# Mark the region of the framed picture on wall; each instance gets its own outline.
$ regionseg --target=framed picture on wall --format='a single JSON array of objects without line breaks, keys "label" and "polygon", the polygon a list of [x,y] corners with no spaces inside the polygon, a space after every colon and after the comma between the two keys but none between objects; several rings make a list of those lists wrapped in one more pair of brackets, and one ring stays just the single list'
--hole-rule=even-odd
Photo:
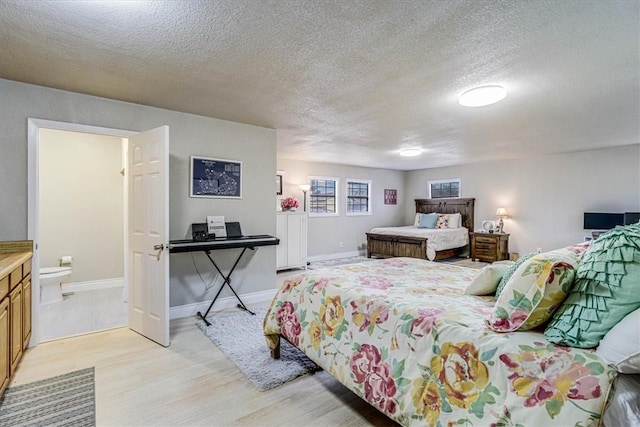
[{"label": "framed picture on wall", "polygon": [[276,174],[276,195],[282,195],[283,191],[283,175],[281,174]]},{"label": "framed picture on wall", "polygon": [[393,189],[385,189],[384,192],[384,204],[388,204],[393,205],[397,204],[397,190]]},{"label": "framed picture on wall", "polygon": [[242,199],[242,161],[203,157],[191,156],[190,181],[190,197],[221,198],[229,198]]}]

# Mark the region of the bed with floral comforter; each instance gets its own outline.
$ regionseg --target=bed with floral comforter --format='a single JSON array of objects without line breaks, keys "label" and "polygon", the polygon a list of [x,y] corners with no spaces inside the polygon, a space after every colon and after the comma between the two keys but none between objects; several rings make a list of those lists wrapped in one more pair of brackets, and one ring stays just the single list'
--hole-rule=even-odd
[{"label": "bed with floral comforter", "polygon": [[538,332],[495,333],[485,326],[485,320],[493,310],[494,298],[465,295],[464,290],[479,270],[411,258],[391,258],[308,272],[286,280],[275,297],[264,321],[264,332],[271,350],[277,350],[282,335],[343,384],[401,425],[550,426],[583,426],[598,425],[615,374],[593,351],[552,345]]}]

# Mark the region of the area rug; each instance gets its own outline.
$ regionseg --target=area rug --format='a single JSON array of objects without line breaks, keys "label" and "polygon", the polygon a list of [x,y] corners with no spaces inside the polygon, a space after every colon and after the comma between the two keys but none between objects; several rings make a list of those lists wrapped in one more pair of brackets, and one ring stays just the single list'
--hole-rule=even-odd
[{"label": "area rug", "polygon": [[285,340],[281,340],[281,359],[272,359],[262,331],[263,320],[267,312],[267,307],[255,310],[255,316],[243,311],[239,312],[213,314],[206,319],[212,324],[208,327],[202,320],[196,324],[204,333],[228,358],[234,362],[259,391],[266,391],[288,382],[300,376],[320,370],[317,366],[301,352]]},{"label": "area rug", "polygon": [[94,367],[92,367],[43,380],[8,388],[0,402],[0,426],[95,426],[95,390]]},{"label": "area rug", "polygon": [[342,265],[350,264],[354,264],[359,263],[366,262],[376,259],[374,258],[369,258],[362,256],[354,256],[352,257],[347,257],[331,259],[320,261],[315,261],[310,263],[308,269],[314,270]]}]

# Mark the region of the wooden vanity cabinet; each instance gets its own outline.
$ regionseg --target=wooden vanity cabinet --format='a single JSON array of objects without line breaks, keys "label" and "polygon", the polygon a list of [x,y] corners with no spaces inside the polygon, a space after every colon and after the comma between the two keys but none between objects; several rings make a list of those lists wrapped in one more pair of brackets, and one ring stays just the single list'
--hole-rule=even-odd
[{"label": "wooden vanity cabinet", "polygon": [[31,276],[31,261],[33,245],[31,241],[22,241],[18,242],[0,242],[0,397],[2,396],[18,366],[27,347],[31,336],[32,325],[31,312],[32,297]]},{"label": "wooden vanity cabinet", "polygon": [[22,318],[23,310],[22,287],[20,283],[10,292],[9,299],[10,329],[10,357],[11,373],[15,372],[23,354],[23,336],[22,332],[23,320]]},{"label": "wooden vanity cabinet", "polygon": [[9,309],[9,298],[3,298],[0,302],[0,396],[7,387],[9,383],[10,377],[10,332]]}]

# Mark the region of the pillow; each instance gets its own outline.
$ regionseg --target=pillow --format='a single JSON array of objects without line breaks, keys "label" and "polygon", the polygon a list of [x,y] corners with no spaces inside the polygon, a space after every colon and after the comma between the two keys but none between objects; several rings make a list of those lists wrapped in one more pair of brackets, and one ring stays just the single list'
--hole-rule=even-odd
[{"label": "pillow", "polygon": [[496,300],[500,296],[508,281],[514,273],[521,265],[535,254],[533,253],[529,253],[521,257],[512,265],[510,267],[503,275],[500,281],[496,290],[496,296],[495,294]]},{"label": "pillow", "polygon": [[430,213],[432,214],[422,214],[422,215],[419,222],[418,228],[424,228],[431,229],[435,228],[437,220],[438,220],[438,214],[434,213]]},{"label": "pillow", "polygon": [[615,368],[619,373],[630,374],[640,374],[640,309],[637,309],[628,315],[608,332],[601,341],[596,351],[607,363]]},{"label": "pillow", "polygon": [[414,219],[413,227],[418,227],[420,222],[420,220],[423,214],[421,213],[416,213]]},{"label": "pillow", "polygon": [[448,214],[449,220],[448,224],[448,228],[460,228],[462,225],[462,217],[460,213],[454,213],[452,214]]},{"label": "pillow", "polygon": [[437,222],[435,228],[440,229],[444,229],[449,228],[449,215],[447,214],[437,214],[438,216]]},{"label": "pillow", "polygon": [[514,262],[510,261],[505,262],[498,262],[485,266],[471,282],[465,290],[466,294],[473,295],[487,295],[495,293],[498,284],[503,275]]},{"label": "pillow", "polygon": [[640,274],[640,223],[613,229],[597,238],[586,251],[577,271],[575,283],[565,301],[554,315],[544,333],[550,342],[574,347],[587,348],[596,347],[605,335],[628,314],[640,307],[640,294],[638,286]]},{"label": "pillow", "polygon": [[489,328],[498,332],[506,332],[530,330],[546,322],[555,310],[563,301],[572,285],[581,255],[567,248],[535,255],[519,266],[511,277],[497,300],[492,314],[486,323]]}]

